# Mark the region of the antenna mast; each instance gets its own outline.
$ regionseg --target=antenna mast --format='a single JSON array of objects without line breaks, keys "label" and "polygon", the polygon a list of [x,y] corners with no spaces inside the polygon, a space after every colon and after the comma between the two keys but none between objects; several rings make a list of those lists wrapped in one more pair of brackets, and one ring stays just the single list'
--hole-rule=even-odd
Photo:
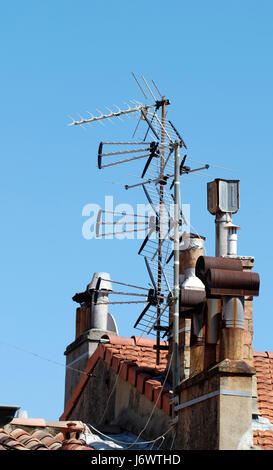
[{"label": "antenna mast", "polygon": [[[166,120],[166,106],[171,103],[162,95],[153,81],[151,81],[159,97],[158,101],[144,76],[141,77],[145,85],[143,88],[136,76],[132,73],[135,80],[146,101],[148,95],[152,95],[153,103],[144,105],[136,101],[132,101],[133,105],[122,110],[116,106],[117,112],[107,108],[108,112],[104,114],[100,111],[96,117],[89,112],[90,118],[86,119],[82,118],[77,121],[73,119],[71,125],[91,125],[94,121],[109,120],[115,117],[130,115],[138,116],[138,120],[133,136],[145,126],[145,134],[139,142],[100,142],[98,152],[98,168],[101,169],[131,162],[145,161],[144,167],[138,181],[133,184],[123,186],[127,190],[137,188],[143,190],[153,212],[151,217],[142,216],[142,220],[135,225],[135,214],[130,214],[129,229],[122,232],[147,232],[138,252],[144,258],[149,277],[153,288],[134,287],[147,291],[148,294],[115,292],[108,294],[128,295],[137,296],[138,300],[133,301],[111,302],[120,304],[135,303],[146,303],[145,307],[135,322],[134,326],[149,335],[152,331],[156,338],[156,363],[160,364],[160,351],[169,347],[161,344],[160,338],[166,336],[172,338],[173,350],[173,389],[179,384],[179,297],[180,293],[179,280],[179,252],[180,238],[179,229],[182,224],[183,216],[180,206],[180,176],[199,170],[207,169],[209,164],[195,170],[185,165],[186,155],[180,160],[180,148],[187,148],[181,136],[171,121]],[[99,211],[97,219],[96,230],[96,236],[115,235],[106,233],[100,235],[100,229],[109,224],[102,220],[103,213],[108,211]],[[121,222],[112,222],[113,230],[120,226]],[[173,320],[171,325],[169,311],[170,307],[173,315]],[[168,264],[173,257],[173,268]],[[131,286],[117,281],[117,284]],[[155,233],[156,240],[151,239]],[[146,300],[139,300],[144,296]],[[145,141],[148,136],[149,142]]]}]

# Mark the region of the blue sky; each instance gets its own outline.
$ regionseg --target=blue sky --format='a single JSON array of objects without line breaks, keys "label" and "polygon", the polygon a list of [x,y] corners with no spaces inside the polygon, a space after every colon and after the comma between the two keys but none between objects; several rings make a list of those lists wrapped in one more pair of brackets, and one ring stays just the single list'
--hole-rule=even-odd
[{"label": "blue sky", "polygon": [[[122,0],[110,1],[8,1],[1,5],[0,29],[1,161],[1,294],[1,404],[18,404],[32,416],[57,420],[63,411],[65,360],[63,353],[67,345],[74,340],[76,304],[70,299],[74,294],[84,289],[95,271],[108,271],[114,279],[141,285],[149,282],[142,257],[137,256],[139,240],[85,240],[82,235],[82,208],[89,203],[104,204],[104,195],[113,195],[116,204],[145,202],[141,192],[129,192],[105,181],[124,177],[122,173],[100,172],[95,164],[98,142],[119,136],[130,140],[134,125],[130,120],[103,127],[98,124],[84,130],[66,125],[70,122],[68,116],[93,112],[133,99],[143,99],[131,75],[131,71],[156,81],[159,88],[171,101],[169,115],[182,134],[188,146],[188,157],[205,163],[237,170],[232,172],[211,166],[208,177],[194,176],[184,178],[182,184],[182,203],[191,204],[191,222],[206,239],[207,254],[214,255],[214,218],[206,210],[206,183],[216,177],[241,180],[241,207],[233,222],[240,224],[238,254],[255,256],[255,270],[261,274],[260,298],[254,300],[254,348],[258,350],[272,350],[273,318],[271,312],[272,150],[273,68],[272,64],[273,6],[271,1],[166,1],[157,0],[130,2]],[[121,335],[131,336],[138,333],[132,328],[139,311],[124,306],[112,308]]]}]

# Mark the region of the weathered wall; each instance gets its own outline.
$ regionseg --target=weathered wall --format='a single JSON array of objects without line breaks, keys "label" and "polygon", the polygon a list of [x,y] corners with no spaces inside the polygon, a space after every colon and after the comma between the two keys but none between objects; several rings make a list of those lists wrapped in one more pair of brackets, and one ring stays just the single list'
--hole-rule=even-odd
[{"label": "weathered wall", "polygon": [[[95,426],[101,423],[111,423],[115,416],[114,409],[115,411],[115,391],[110,395],[114,388],[115,382],[115,374],[110,369],[108,365],[100,358],[92,373],[94,377],[90,377],[79,398],[76,405],[70,414],[69,419],[74,420],[79,420],[87,424],[89,423]],[[110,396],[109,404],[106,410],[106,404],[109,398]]]},{"label": "weathered wall", "polygon": [[[75,387],[79,381],[82,373],[84,371],[87,364],[88,360],[93,354],[97,347],[100,340],[103,335],[109,333],[109,332],[102,330],[95,329],[91,329],[84,332],[72,343],[67,347],[65,352],[66,360],[66,366],[65,391],[65,405],[71,396]],[[114,335],[116,333],[110,333]]]},{"label": "weathered wall", "polygon": [[175,443],[175,449],[192,450],[236,450],[243,436],[251,426],[252,412],[252,377],[255,371],[244,362],[227,360],[183,382],[178,389],[180,408],[178,412],[178,418],[177,433]]},{"label": "weathered wall", "polygon": [[[92,373],[96,376],[90,378],[79,398],[78,402],[70,414],[69,419],[74,420],[79,420],[87,424],[91,424],[95,427],[100,424],[117,424],[123,429],[138,435],[145,426],[146,428],[140,438],[149,440],[154,439],[161,435],[169,429],[170,424],[170,420],[169,416],[143,395],[134,387],[129,383],[116,375],[108,364],[107,364],[100,358]],[[172,439],[172,435],[170,432],[166,437],[164,444],[167,449]],[[153,413],[152,418],[147,426],[146,424],[153,409]]]}]

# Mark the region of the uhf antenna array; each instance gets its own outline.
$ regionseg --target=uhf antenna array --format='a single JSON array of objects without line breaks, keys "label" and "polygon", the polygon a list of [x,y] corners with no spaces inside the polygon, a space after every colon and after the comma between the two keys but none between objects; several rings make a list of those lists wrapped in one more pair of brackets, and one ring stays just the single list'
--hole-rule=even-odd
[{"label": "uhf antenna array", "polygon": [[[131,101],[133,106],[127,104],[127,108],[123,109],[115,106],[116,110],[107,109],[106,115],[99,111],[97,116],[90,113],[88,118],[81,118],[77,121],[73,119],[70,125],[90,125],[95,121],[109,120],[132,114],[139,117],[133,135],[133,139],[138,131],[143,133],[141,141],[113,142],[100,142],[98,150],[98,168],[102,170],[113,166],[131,163],[138,160],[143,162],[142,170],[133,184],[124,184],[125,191],[140,189],[151,207],[152,215],[142,217],[139,221],[139,215],[131,214],[131,220],[126,222],[126,232],[144,232],[145,236],[138,251],[139,255],[143,256],[151,283],[150,288],[133,286],[138,289],[146,289],[146,295],[129,292],[112,292],[113,294],[145,296],[144,300],[113,302],[109,303],[136,303],[145,302],[145,306],[135,322],[134,327],[149,335],[153,333],[156,337],[157,363],[160,363],[160,350],[164,348],[161,344],[161,338],[169,335],[170,329],[174,329],[173,339],[174,343],[174,382],[178,381],[178,334],[179,312],[179,228],[182,224],[183,215],[180,208],[180,176],[195,171],[207,169],[209,165],[193,170],[185,164],[187,156],[185,153],[180,160],[180,149],[186,151],[187,147],[182,137],[172,122],[167,119],[167,107],[171,103],[161,94],[153,79],[151,87],[143,75],[139,80],[132,72],[135,80],[146,101],[150,95],[154,103],[146,105],[138,101]],[[96,236],[106,236],[110,233],[101,233],[101,229],[110,222],[103,222],[103,216],[107,211],[100,210],[98,214],[96,228]],[[169,324],[169,307],[173,309],[173,325]],[[112,222],[116,230],[118,222]],[[129,284],[113,281],[125,286]],[[117,230],[115,234],[124,233]]]}]

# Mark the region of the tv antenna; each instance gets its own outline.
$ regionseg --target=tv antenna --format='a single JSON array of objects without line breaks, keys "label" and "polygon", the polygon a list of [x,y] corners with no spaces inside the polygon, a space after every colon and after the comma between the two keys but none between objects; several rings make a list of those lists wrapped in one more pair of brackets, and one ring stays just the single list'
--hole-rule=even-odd
[{"label": "tv antenna", "polygon": [[[88,117],[77,120],[72,119],[71,125],[83,126],[92,124],[97,121],[105,121],[133,115],[138,118],[133,134],[133,139],[137,133],[141,133],[141,140],[118,142],[99,142],[97,165],[100,170],[120,165],[136,164],[137,161],[144,164],[139,174],[135,175],[136,181],[131,184],[124,184],[125,191],[139,189],[148,202],[152,212],[150,216],[140,216],[136,214],[130,214],[126,224],[126,230],[120,230],[124,224],[117,221],[110,222],[113,232],[108,233],[103,230],[110,223],[103,220],[103,216],[108,211],[99,211],[97,218],[96,231],[96,237],[132,232],[142,232],[146,234],[137,254],[143,256],[151,284],[151,288],[133,286],[139,289],[144,289],[147,293],[113,292],[109,294],[144,296],[143,300],[123,301],[117,303],[145,303],[145,306],[135,322],[134,327],[149,335],[153,333],[156,337],[157,365],[160,361],[160,350],[167,347],[161,345],[161,338],[172,331],[173,351],[173,387],[177,386],[179,379],[179,259],[180,229],[182,225],[183,216],[180,206],[180,177],[195,171],[208,169],[209,164],[195,170],[185,165],[188,154],[184,154],[181,161],[180,151],[187,151],[187,147],[181,135],[172,122],[166,118],[167,114],[166,108],[171,104],[165,96],[161,94],[158,87],[153,80],[149,83],[143,75],[139,78],[132,72],[133,77],[146,103],[150,100],[149,105],[132,99],[123,110],[117,106],[108,109],[105,114],[98,110],[96,115],[89,113]],[[173,309],[173,323],[169,325],[169,308]],[[125,215],[112,212],[112,216]],[[126,282],[120,284],[129,286]]]}]

